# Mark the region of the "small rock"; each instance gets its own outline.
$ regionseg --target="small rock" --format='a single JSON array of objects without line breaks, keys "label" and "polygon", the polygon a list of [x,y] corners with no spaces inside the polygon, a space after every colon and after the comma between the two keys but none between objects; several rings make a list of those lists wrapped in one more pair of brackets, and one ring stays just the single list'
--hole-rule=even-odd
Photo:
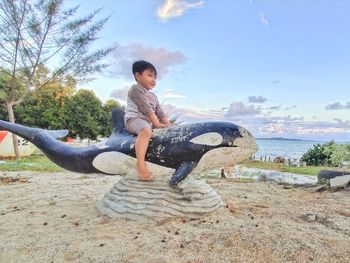
[{"label": "small rock", "polygon": [[339,188],[337,187],[343,188],[341,187],[345,188],[349,186],[350,182],[350,174],[345,175],[339,176],[338,176],[334,178],[330,179],[330,186],[333,188]]},{"label": "small rock", "polygon": [[317,215],[313,214],[305,214],[303,215],[302,215],[299,217],[303,220],[307,222],[312,222],[316,221],[317,217]]},{"label": "small rock", "polygon": [[[322,185],[318,185],[313,187],[308,188],[308,191],[311,192],[320,192],[325,191],[328,187],[327,185],[323,184]],[[317,199],[319,199],[318,197]]]}]

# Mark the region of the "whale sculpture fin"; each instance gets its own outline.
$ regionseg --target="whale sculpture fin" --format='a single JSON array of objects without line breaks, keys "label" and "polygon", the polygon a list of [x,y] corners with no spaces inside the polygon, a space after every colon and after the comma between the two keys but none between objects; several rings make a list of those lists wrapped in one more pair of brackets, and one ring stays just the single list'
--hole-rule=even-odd
[{"label": "whale sculpture fin", "polygon": [[170,180],[170,186],[174,186],[178,184],[181,181],[193,170],[197,163],[192,161],[190,162],[185,162],[178,167],[173,175]]},{"label": "whale sculpture fin", "polygon": [[63,138],[68,135],[69,131],[67,130],[45,130],[47,133],[56,139],[60,139]]},{"label": "whale sculpture fin", "polygon": [[125,130],[124,116],[125,114],[124,110],[120,108],[114,108],[112,111],[112,124],[113,132],[119,132]]}]

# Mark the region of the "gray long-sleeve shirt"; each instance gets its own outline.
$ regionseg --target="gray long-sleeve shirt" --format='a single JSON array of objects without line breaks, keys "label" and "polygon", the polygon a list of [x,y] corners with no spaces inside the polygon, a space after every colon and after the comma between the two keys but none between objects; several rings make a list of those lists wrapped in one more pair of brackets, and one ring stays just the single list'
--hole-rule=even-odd
[{"label": "gray long-sleeve shirt", "polygon": [[160,104],[156,95],[138,84],[134,84],[130,89],[128,93],[127,104],[125,114],[125,123],[128,119],[137,117],[146,118],[151,114],[154,113],[161,119],[166,116]]}]

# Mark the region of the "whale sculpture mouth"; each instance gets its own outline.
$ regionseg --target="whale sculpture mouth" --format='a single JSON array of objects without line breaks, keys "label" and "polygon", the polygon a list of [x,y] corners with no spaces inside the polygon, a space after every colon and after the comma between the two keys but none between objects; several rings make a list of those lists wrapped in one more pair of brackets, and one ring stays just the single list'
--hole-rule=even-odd
[{"label": "whale sculpture mouth", "polygon": [[192,172],[195,173],[200,173],[214,168],[223,167],[230,167],[247,159],[247,156],[252,156],[257,150],[257,146],[254,140],[247,137],[242,138],[235,139],[235,144],[231,147],[223,147],[214,149],[209,151],[203,155],[200,161],[196,167]]}]

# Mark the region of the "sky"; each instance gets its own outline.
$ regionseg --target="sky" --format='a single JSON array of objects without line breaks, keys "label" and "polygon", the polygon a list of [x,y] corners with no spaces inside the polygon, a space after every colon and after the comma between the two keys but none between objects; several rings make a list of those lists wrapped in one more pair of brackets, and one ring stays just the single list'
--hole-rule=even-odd
[{"label": "sky", "polygon": [[178,121],[184,123],[202,121],[229,121],[246,128],[256,137],[278,137],[319,140],[350,141],[350,1],[330,0],[295,0],[291,1],[273,0],[133,0],[68,0],[65,6],[70,7],[80,5],[76,16],[83,16],[98,8],[102,8],[97,18],[110,17],[98,39],[91,48],[116,47],[113,52],[106,60],[111,66],[101,74],[95,75],[93,81],[80,84],[80,88],[92,89],[103,102],[112,97],[125,104],[128,89],[134,82],[131,70],[132,63],[137,60],[147,60],[156,66],[158,73],[157,84],[153,91],[157,96],[170,116],[178,116]]}]

